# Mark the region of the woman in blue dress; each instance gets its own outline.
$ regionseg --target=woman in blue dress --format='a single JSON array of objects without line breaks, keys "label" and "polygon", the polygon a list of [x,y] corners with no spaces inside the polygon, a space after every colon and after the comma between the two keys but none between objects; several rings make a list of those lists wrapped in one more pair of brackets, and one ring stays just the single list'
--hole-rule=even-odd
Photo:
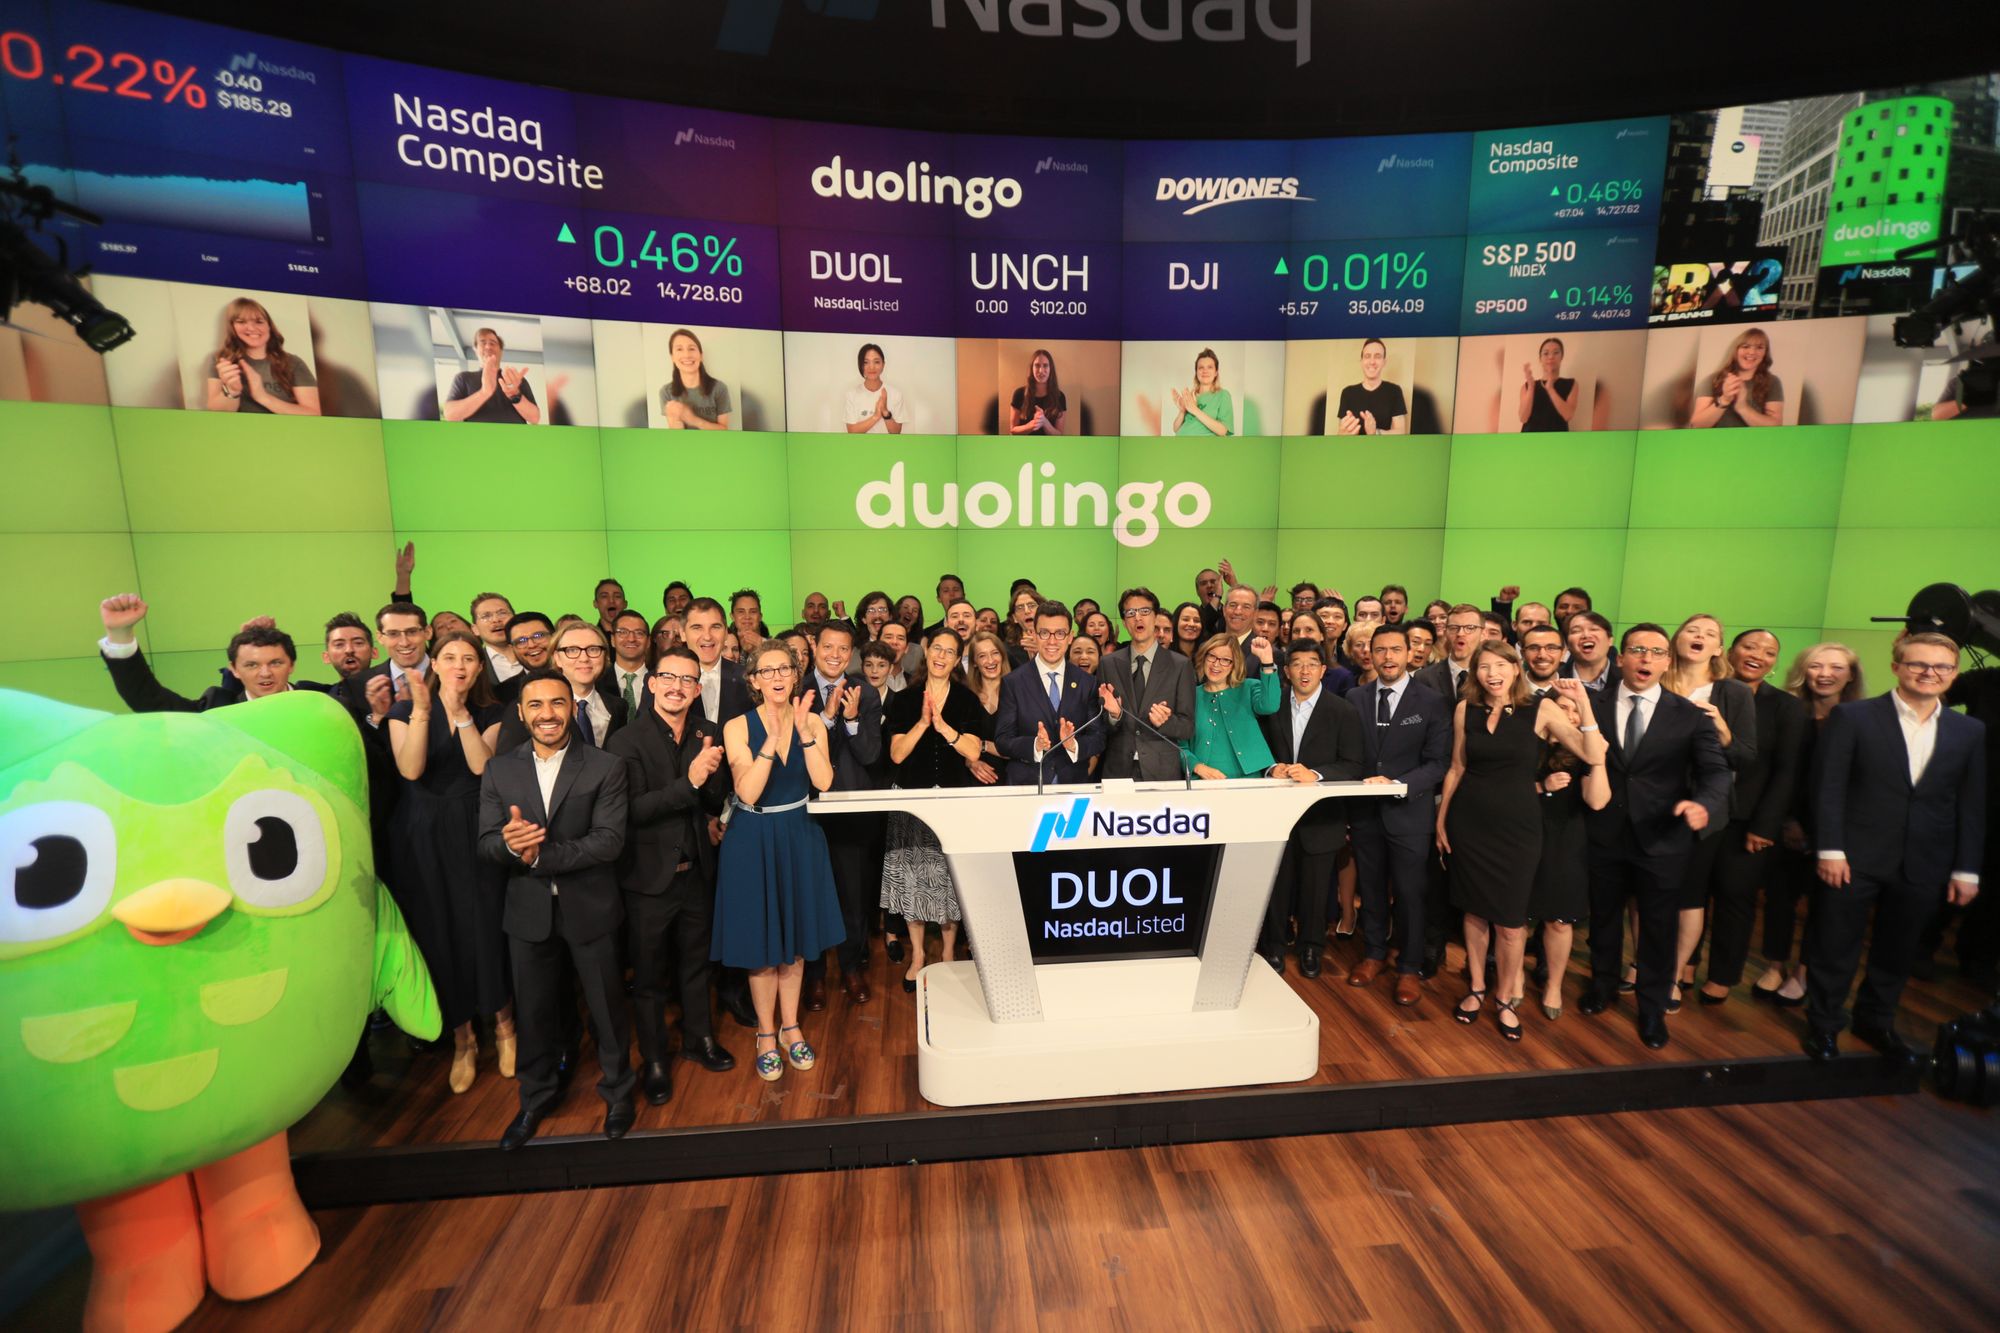
[{"label": "woman in blue dress", "polygon": [[[827,791],[834,778],[823,721],[810,711],[792,707],[798,667],[782,640],[769,640],[752,654],[746,675],[757,707],[725,724],[724,744],[734,781],[736,812],[722,842],[712,933],[711,959],[746,971],[757,1020],[755,1069],[766,1082],[781,1078],[786,1061],[799,1070],[811,1069],[816,1059],[797,1022],[805,961],[842,942],[845,931],[824,834],[806,811],[810,790]],[[796,1035],[788,1044],[780,1040],[786,1031]]]}]

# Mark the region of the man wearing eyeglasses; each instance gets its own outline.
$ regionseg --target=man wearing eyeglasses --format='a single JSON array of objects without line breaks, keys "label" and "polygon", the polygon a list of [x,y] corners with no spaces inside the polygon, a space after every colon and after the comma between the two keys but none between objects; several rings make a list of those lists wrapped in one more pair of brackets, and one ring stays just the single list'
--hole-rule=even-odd
[{"label": "man wearing eyeglasses", "polygon": [[379,609],[375,618],[377,636],[387,654],[386,660],[373,666],[363,679],[364,689],[368,680],[387,676],[394,699],[400,701],[410,697],[406,677],[413,672],[421,679],[429,666],[428,650],[431,635],[426,614],[422,607],[410,602],[392,602]]},{"label": "man wearing eyeglasses", "polygon": [[1643,622],[1628,628],[1620,642],[1617,686],[1592,695],[1593,724],[1609,741],[1610,800],[1603,809],[1585,812],[1589,837],[1591,986],[1577,1008],[1586,1015],[1602,1013],[1615,1002],[1623,962],[1624,909],[1628,896],[1636,900],[1638,913],[1637,972],[1638,1035],[1647,1047],[1658,1050],[1668,1043],[1666,1008],[1677,970],[1679,899],[1687,864],[1701,830],[1727,818],[1731,776],[1714,724],[1698,704],[1662,688],[1661,678],[1672,660],[1669,634],[1658,624]]},{"label": "man wearing eyeglasses", "polygon": [[1485,624],[1481,611],[1475,606],[1461,603],[1453,606],[1446,615],[1444,639],[1446,660],[1435,662],[1414,673],[1413,680],[1443,697],[1449,705],[1456,702],[1473,654],[1485,635]]},{"label": "man wearing eyeglasses", "polygon": [[508,678],[496,680],[495,693],[497,701],[511,705],[516,701],[527,672],[553,665],[553,621],[544,613],[529,611],[512,614],[501,631],[515,654],[520,671]]},{"label": "man wearing eyeglasses", "polygon": [[[699,664],[692,650],[679,646],[661,650],[644,680],[645,703],[605,748],[625,763],[629,809],[627,852],[620,866],[641,1064],[641,1090],[652,1105],[669,1101],[673,1090],[665,1017],[668,1001],[677,999],[681,1007],[681,1057],[714,1073],[733,1069],[736,1060],[714,1040],[711,1023],[710,952],[716,854],[705,828],[706,819],[720,814],[729,789],[720,730],[699,712]],[[669,986],[669,960],[675,964],[673,987]]]},{"label": "man wearing eyeglasses", "polygon": [[1134,587],[1120,595],[1119,607],[1128,642],[1102,660],[1098,674],[1100,702],[1105,711],[1106,734],[1103,771],[1105,777],[1163,781],[1184,775],[1179,743],[1193,737],[1194,685],[1190,660],[1161,644],[1158,598],[1146,587]]},{"label": "man wearing eyeglasses", "polygon": [[[626,702],[610,690],[605,668],[611,653],[602,633],[593,625],[574,623],[556,635],[543,660],[572,685],[571,727],[575,740],[600,748],[627,722]],[[527,729],[511,716],[502,719],[495,743],[496,753],[513,750],[528,739]],[[530,648],[536,646],[533,636],[538,630],[517,634],[517,645],[525,638]]]},{"label": "man wearing eyeglasses", "polygon": [[636,717],[644,705],[648,656],[651,652],[650,626],[643,613],[629,610],[620,611],[614,618],[610,638],[614,669],[604,682],[624,705],[627,718]]},{"label": "man wearing eyeglasses", "polygon": [[[875,785],[869,774],[883,756],[881,694],[863,679],[846,674],[853,654],[854,629],[847,620],[826,620],[815,626],[809,667],[798,680],[798,703],[819,713],[827,731],[827,756],[835,771],[831,791],[866,791]],[[869,814],[817,815],[824,833],[847,932],[837,951],[845,995],[855,1004],[868,1004],[873,995],[867,981],[869,909],[879,901],[879,862],[870,876],[870,858],[880,820]],[[806,1007],[815,1013],[826,1009],[826,960],[822,956],[806,959],[803,988]]]},{"label": "man wearing eyeglasses", "polygon": [[1087,725],[1100,708],[1097,680],[1068,661],[1068,650],[1073,633],[1071,616],[1066,604],[1045,599],[1037,608],[1034,631],[1037,654],[1028,664],[1009,673],[1001,682],[1000,702],[995,719],[995,746],[1008,761],[1004,780],[1011,785],[1034,785],[1039,778],[1046,785],[1089,781],[1088,762],[1104,748],[1102,729]]},{"label": "man wearing eyeglasses", "polygon": [[1985,835],[1985,726],[1946,707],[1944,698],[1958,672],[1959,647],[1945,635],[1925,632],[1903,636],[1892,653],[1896,688],[1880,697],[1837,706],[1828,718],[1815,751],[1811,783],[1820,888],[1813,903],[1803,955],[1807,968],[1806,1053],[1821,1062],[1837,1056],[1837,1033],[1846,1026],[1848,990],[1869,938],[1866,968],[1853,1008],[1853,1031],[1862,1041],[1894,1059],[1908,1060],[1915,1054],[1893,1026],[1900,998],[1927,924],[1947,904],[1964,907],[1977,899]]},{"label": "man wearing eyeglasses", "polygon": [[469,608],[470,619],[476,633],[481,638],[490,676],[497,687],[515,678],[525,670],[517,658],[507,634],[508,623],[513,619],[514,612],[510,602],[504,595],[494,592],[482,592],[475,596]]}]

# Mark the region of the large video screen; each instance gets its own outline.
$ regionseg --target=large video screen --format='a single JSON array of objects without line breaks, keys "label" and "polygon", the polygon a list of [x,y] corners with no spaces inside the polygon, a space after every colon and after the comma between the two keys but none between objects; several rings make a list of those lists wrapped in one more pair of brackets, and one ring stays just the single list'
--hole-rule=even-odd
[{"label": "large video screen", "polygon": [[[1946,330],[1932,347],[1898,346],[1894,319],[1930,300],[1968,261],[1949,237],[1999,207],[1993,78],[1606,122],[1374,137],[1131,142],[957,134],[795,121],[585,95],[372,59],[87,0],[0,0],[0,124],[26,179],[104,217],[96,228],[55,219],[40,233],[139,334],[102,359],[32,306],[0,328],[0,418],[16,441],[91,432],[25,405],[102,407],[120,502],[90,522],[128,535],[133,569],[198,567],[188,539],[286,526],[430,538],[428,569],[454,601],[507,549],[500,515],[468,516],[457,503],[472,440],[483,476],[554,446],[575,464],[553,525],[577,566],[680,568],[698,558],[785,592],[830,564],[860,586],[959,564],[1001,582],[1041,560],[1094,596],[1141,576],[1175,586],[1223,554],[1272,582],[1339,549],[1349,579],[1432,578],[1489,564],[1485,534],[1544,531],[1505,466],[1563,470],[1595,508],[1518,563],[1589,568],[1651,614],[1637,487],[1659,456],[1717,461],[1781,479],[1802,455],[1849,468],[1847,427],[1992,416],[1979,320]],[[149,469],[213,459],[218,428],[162,420],[252,416],[271,452],[241,464],[249,499],[169,509]],[[1815,568],[1824,582],[1847,509],[1837,487],[1800,524],[1829,535]],[[328,479],[299,462],[326,449],[353,449],[364,465]],[[191,650],[226,639],[219,614],[171,637]],[[1730,497],[1680,527],[1731,530]],[[1802,593],[1789,624],[1839,624]],[[26,514],[21,540],[80,521]],[[562,445],[505,442],[517,425]],[[346,520],[322,512],[354,486]]]}]

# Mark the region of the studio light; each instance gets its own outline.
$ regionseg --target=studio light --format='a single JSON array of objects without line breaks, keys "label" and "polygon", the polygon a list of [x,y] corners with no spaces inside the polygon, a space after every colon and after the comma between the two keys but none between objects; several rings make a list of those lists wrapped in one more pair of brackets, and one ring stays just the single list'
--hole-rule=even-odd
[{"label": "studio light", "polygon": [[88,268],[70,269],[65,241],[55,236],[56,254],[54,258],[35,241],[46,223],[59,214],[90,225],[101,225],[100,217],[57,198],[47,187],[30,184],[16,159],[8,176],[0,177],[0,315],[25,302],[43,306],[74,327],[86,344],[101,355],[132,339],[136,332],[123,316],[107,309],[81,284]]}]

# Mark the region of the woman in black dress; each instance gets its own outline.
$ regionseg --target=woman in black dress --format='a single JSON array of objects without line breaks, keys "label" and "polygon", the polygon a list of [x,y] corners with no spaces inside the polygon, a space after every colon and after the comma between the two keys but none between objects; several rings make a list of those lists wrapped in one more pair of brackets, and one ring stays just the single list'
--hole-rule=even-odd
[{"label": "woman in black dress", "polygon": [[1484,642],[1474,653],[1454,716],[1454,758],[1443,782],[1436,832],[1438,849],[1450,860],[1451,901],[1464,911],[1469,994],[1453,1014],[1461,1023],[1475,1023],[1485,998],[1484,972],[1489,932],[1496,931],[1496,1020],[1508,1040],[1520,1040],[1521,1026],[1516,1010],[1523,990],[1522,965],[1529,902],[1541,849],[1542,816],[1535,790],[1544,740],[1557,742],[1588,763],[1601,763],[1607,748],[1595,724],[1579,729],[1549,697],[1531,703],[1518,653],[1503,642]]},{"label": "woman in black dress", "polygon": [[[1542,843],[1529,898],[1528,917],[1542,926],[1542,955],[1546,978],[1541,1003],[1545,1017],[1555,1021],[1562,1013],[1562,987],[1573,944],[1574,924],[1588,916],[1587,838],[1582,810],[1604,808],[1611,795],[1604,763],[1587,764],[1560,743],[1545,746],[1536,786],[1542,818]],[[1568,723],[1580,729],[1592,723],[1589,705],[1579,700],[1578,682],[1558,679],[1553,697]]]},{"label": "woman in black dress", "polygon": [[[925,678],[894,694],[885,708],[884,727],[897,790],[969,786],[979,781],[972,766],[983,765],[982,746],[994,724],[974,693],[958,677],[962,646],[955,631],[942,627],[933,634],[924,650]],[[911,945],[903,989],[912,993],[925,960],[924,923],[938,923],[942,938],[941,961],[952,961],[962,915],[946,858],[934,833],[915,816],[893,811],[888,818],[880,905],[907,921]]]},{"label": "woman in black dress", "polygon": [[1565,349],[1560,338],[1551,337],[1543,340],[1538,350],[1540,375],[1535,365],[1524,365],[1524,382],[1521,389],[1519,408],[1522,432],[1568,432],[1577,407],[1578,393],[1576,380],[1560,376]]},{"label": "woman in black dress", "polygon": [[504,897],[500,869],[476,855],[480,780],[491,752],[483,735],[500,720],[485,672],[481,641],[469,633],[446,635],[433,645],[429,673],[406,675],[409,696],[388,713],[389,742],[402,783],[391,824],[389,884],[433,977],[445,1029],[454,1035],[455,1049],[448,1082],[454,1094],[466,1091],[474,1080],[477,1052],[474,1018],[493,1015],[500,1074],[513,1078],[516,1045],[506,943],[500,920]]}]

